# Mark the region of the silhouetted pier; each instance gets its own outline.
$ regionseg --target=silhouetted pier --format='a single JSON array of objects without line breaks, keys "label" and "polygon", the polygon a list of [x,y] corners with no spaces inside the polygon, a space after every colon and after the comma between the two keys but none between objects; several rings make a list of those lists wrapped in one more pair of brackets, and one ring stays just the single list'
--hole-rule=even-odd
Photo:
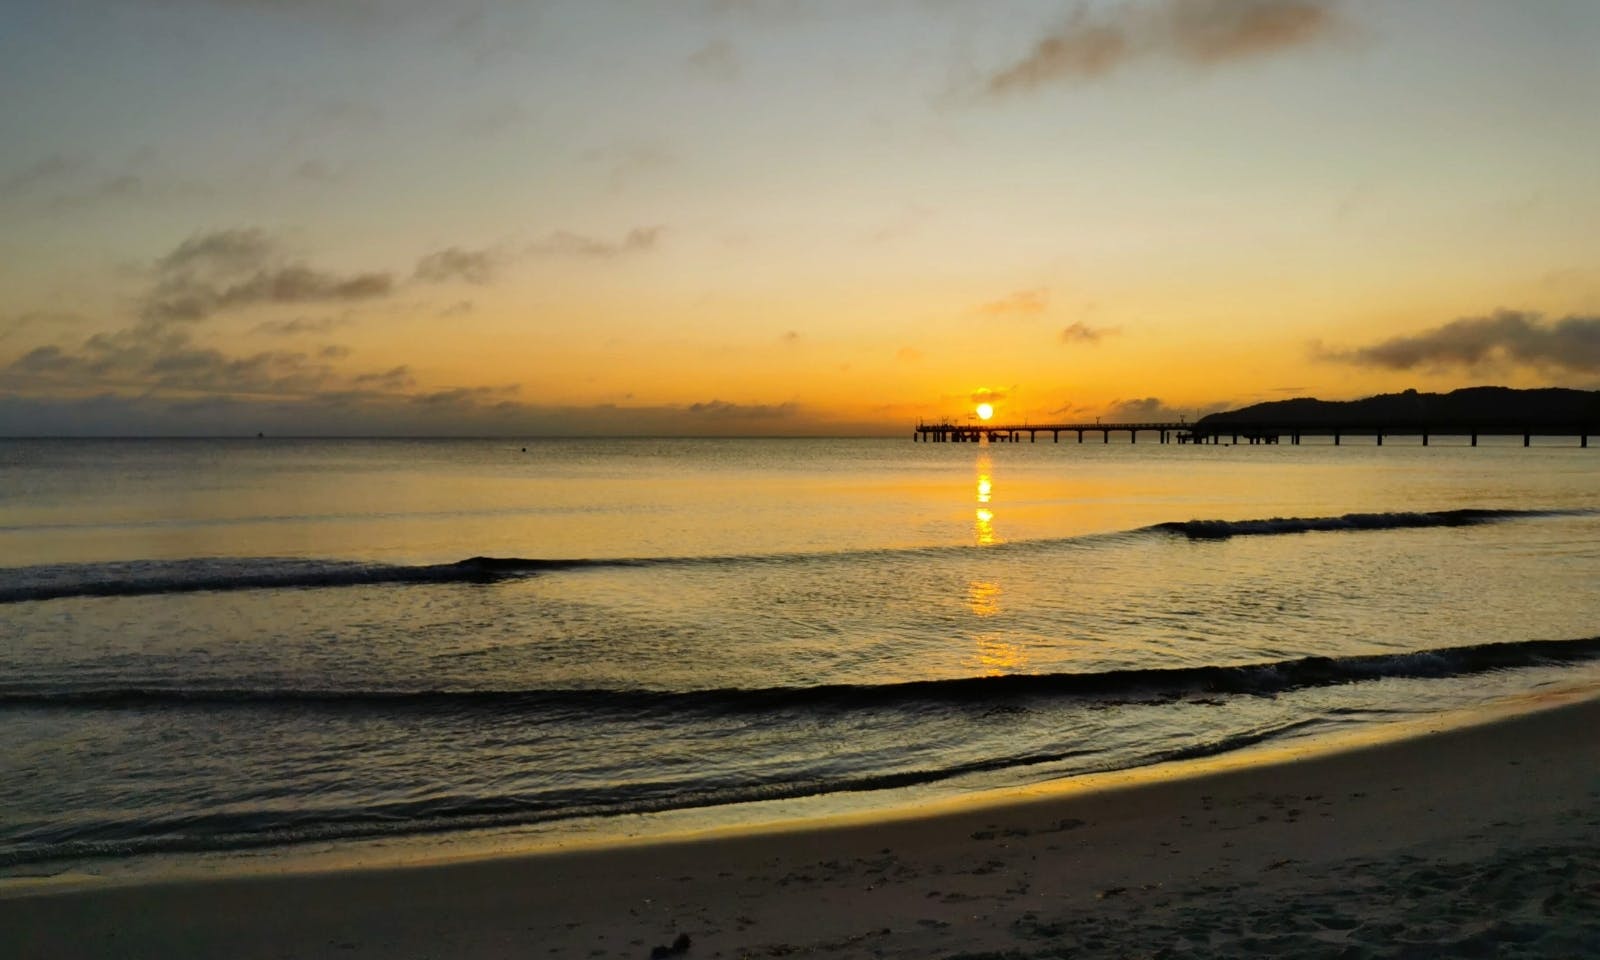
[{"label": "silhouetted pier", "polygon": [[1202,444],[1300,444],[1304,437],[1330,438],[1336,447],[1348,438],[1371,438],[1379,446],[1391,437],[1416,437],[1426,447],[1434,437],[1466,437],[1474,448],[1483,436],[1521,436],[1523,446],[1530,446],[1533,437],[1577,437],[1580,447],[1588,447],[1590,435],[1600,434],[1600,423],[1547,423],[1543,424],[1359,423],[1296,425],[1266,422],[1252,423],[1238,422],[1213,424],[1163,421],[1021,424],[946,421],[917,423],[912,439],[922,442],[1020,442],[1024,435],[1033,444],[1043,434],[1056,444],[1064,434],[1080,443],[1098,434],[1102,443],[1109,443],[1113,434],[1127,434],[1130,443],[1137,443],[1140,434],[1153,435],[1157,443]]}]

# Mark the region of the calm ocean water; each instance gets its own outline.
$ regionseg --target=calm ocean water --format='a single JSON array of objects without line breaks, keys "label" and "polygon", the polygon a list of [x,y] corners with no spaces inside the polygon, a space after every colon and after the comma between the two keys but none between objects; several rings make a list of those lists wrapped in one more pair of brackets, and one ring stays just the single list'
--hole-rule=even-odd
[{"label": "calm ocean water", "polygon": [[0,876],[133,870],[177,856],[228,862],[314,850],[446,842],[453,837],[562,837],[593,830],[650,831],[684,810],[710,824],[882,805],[1195,756],[1600,681],[1600,451],[1558,445],[1185,447],[1144,443],[920,445],[907,440],[0,441]]}]

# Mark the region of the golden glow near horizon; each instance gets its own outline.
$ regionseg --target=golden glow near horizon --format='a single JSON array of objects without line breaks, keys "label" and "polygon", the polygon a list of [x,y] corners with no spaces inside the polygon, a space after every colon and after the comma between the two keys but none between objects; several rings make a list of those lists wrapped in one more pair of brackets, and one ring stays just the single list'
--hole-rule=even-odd
[{"label": "golden glow near horizon", "polygon": [[[9,99],[29,109],[0,112],[0,433],[894,434],[919,419],[1085,420],[1166,419],[1295,395],[1341,399],[1413,387],[1593,385],[1600,363],[1583,345],[1600,333],[1600,200],[1591,159],[1600,154],[1600,114],[1573,91],[1600,89],[1600,6],[1415,0],[1401,5],[1296,0],[1298,29],[1276,29],[1273,0],[1228,12],[1198,0],[1119,0],[1062,21],[1060,0],[1018,0],[1001,11],[953,4],[697,4],[479,3],[469,19],[442,5],[399,4],[379,17],[350,15],[344,4],[82,2],[31,6],[18,55],[0,59]],[[305,82],[281,83],[286,61]]]}]

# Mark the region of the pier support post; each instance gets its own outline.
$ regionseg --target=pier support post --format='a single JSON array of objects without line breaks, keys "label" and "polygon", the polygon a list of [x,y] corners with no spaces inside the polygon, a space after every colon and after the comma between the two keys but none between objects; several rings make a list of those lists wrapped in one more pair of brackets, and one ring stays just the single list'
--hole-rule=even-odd
[{"label": "pier support post", "polygon": [[1588,434],[1580,434],[1580,448],[1587,448],[1588,444]]},{"label": "pier support post", "polygon": [[1523,438],[1523,446],[1528,448],[1531,444],[1531,431],[1525,431]]},{"label": "pier support post", "polygon": [[1475,448],[1478,444],[1478,433],[1474,430],[1470,435],[1470,445]]},{"label": "pier support post", "polygon": [[1376,446],[1383,446],[1383,433],[1380,431],[1376,433]]},{"label": "pier support post", "polygon": [[1109,441],[1109,429],[1101,431],[1103,432],[1103,443],[1108,445]]},{"label": "pier support post", "polygon": [[1341,436],[1339,432],[1335,431],[1333,434],[1333,445],[1340,446]]},{"label": "pier support post", "polygon": [[1422,440],[1422,446],[1426,447],[1429,446],[1429,434],[1425,431],[1424,431],[1421,438]]}]

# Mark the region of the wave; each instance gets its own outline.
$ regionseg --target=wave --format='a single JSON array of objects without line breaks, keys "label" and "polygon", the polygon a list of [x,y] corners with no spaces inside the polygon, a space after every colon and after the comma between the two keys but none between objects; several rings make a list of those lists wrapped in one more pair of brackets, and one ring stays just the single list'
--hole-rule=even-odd
[{"label": "wave", "polygon": [[1070,698],[1101,703],[1138,703],[1221,696],[1270,696],[1301,689],[1384,679],[1424,679],[1458,677],[1500,670],[1576,663],[1600,659],[1600,637],[1563,640],[1512,641],[1414,651],[1337,657],[1310,657],[1250,664],[1131,669],[1086,673],[1019,674],[911,681],[889,684],[831,684],[808,686],[682,690],[565,688],[513,690],[416,690],[144,687],[59,689],[0,688],[0,708],[52,708],[107,709],[285,707],[322,709],[444,712],[552,712],[638,716],[662,714],[897,709],[921,705],[990,708],[1030,700]]},{"label": "wave", "polygon": [[1224,540],[1232,537],[1331,531],[1369,531],[1427,527],[1457,527],[1528,518],[1579,515],[1590,511],[1554,510],[1462,509],[1430,512],[1356,513],[1336,517],[1174,521],[1118,533],[1008,543],[980,548],[966,545],[791,554],[559,559],[476,556],[447,564],[401,565],[295,558],[220,558],[51,565],[0,569],[6,582],[0,585],[0,605],[81,597],[125,597],[192,592],[327,588],[392,584],[494,583],[550,572],[598,568],[628,568],[788,563],[911,554],[918,555],[1001,549],[1021,549],[1114,541],[1141,535],[1180,535],[1193,540]]},{"label": "wave", "polygon": [[1352,513],[1334,517],[1304,518],[1278,518],[1235,521],[1217,520],[1195,520],[1161,523],[1144,529],[1185,536],[1193,540],[1218,540],[1232,537],[1343,531],[1369,531],[1420,528],[1472,526],[1514,519],[1574,515],[1575,511],[1491,509],[1457,509],[1442,511],[1420,512]]},{"label": "wave", "polygon": [[380,584],[491,583],[545,571],[592,565],[601,561],[474,557],[457,562],[427,565],[389,565],[347,561],[280,558],[234,558],[63,565],[10,569],[10,582],[0,586],[0,604],[82,597],[126,597],[174,593],[268,589],[341,587]]}]

